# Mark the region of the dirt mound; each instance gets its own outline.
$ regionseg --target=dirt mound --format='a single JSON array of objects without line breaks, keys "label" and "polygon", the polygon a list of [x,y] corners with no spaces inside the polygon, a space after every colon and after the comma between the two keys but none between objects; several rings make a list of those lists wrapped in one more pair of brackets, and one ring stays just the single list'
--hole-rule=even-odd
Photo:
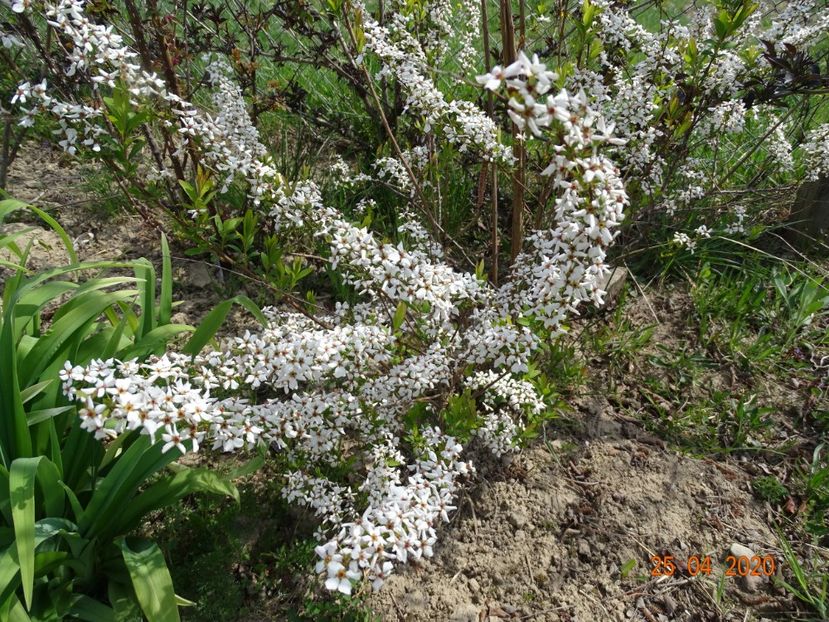
[{"label": "dirt mound", "polygon": [[[573,444],[558,441],[533,447],[516,458],[499,481],[484,482],[458,505],[462,506],[452,525],[444,530],[439,553],[430,561],[400,571],[369,602],[384,620],[426,621],[449,620],[454,622],[513,619],[546,621],[661,620],[743,619],[746,600],[758,604],[770,602],[768,579],[748,587],[740,577],[722,577],[727,566],[724,558],[733,542],[748,546],[756,555],[775,554],[773,535],[766,526],[762,508],[750,495],[745,474],[713,461],[692,459],[665,450],[657,440],[637,437],[632,428],[602,414],[589,428],[596,437]],[[652,577],[653,556],[672,555],[677,566],[674,576]],[[711,575],[690,576],[686,562],[693,555],[703,560],[706,555],[711,557]]]}]

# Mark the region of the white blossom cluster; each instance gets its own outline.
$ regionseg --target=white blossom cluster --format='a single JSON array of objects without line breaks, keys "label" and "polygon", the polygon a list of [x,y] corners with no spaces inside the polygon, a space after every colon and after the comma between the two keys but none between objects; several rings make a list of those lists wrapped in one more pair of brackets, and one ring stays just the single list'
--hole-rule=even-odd
[{"label": "white blossom cluster", "polygon": [[787,172],[793,170],[795,165],[792,150],[792,146],[786,135],[786,128],[782,125],[777,125],[768,140],[766,147],[769,154],[774,160],[777,165],[782,171]]},{"label": "white blossom cluster", "polygon": [[216,447],[220,447],[224,429],[232,425],[242,444],[255,445],[261,432],[246,415],[243,404],[234,402],[221,402],[210,396],[209,390],[199,386],[190,376],[188,357],[172,353],[143,363],[135,361],[94,360],[86,366],[73,366],[68,362],[60,374],[66,396],[82,404],[79,413],[82,428],[93,434],[99,439],[116,436],[126,430],[138,430],[154,441],[162,441],[165,452],[175,448],[185,454],[188,450],[197,451],[206,438],[216,439]]},{"label": "white blossom cluster", "polygon": [[236,176],[241,174],[251,185],[251,191],[257,200],[266,192],[271,182],[276,176],[276,171],[265,162],[267,151],[260,142],[258,131],[249,117],[240,88],[230,77],[230,69],[226,62],[220,59],[213,59],[207,66],[206,74],[208,82],[212,87],[212,103],[216,112],[211,115],[200,110],[185,101],[176,99],[177,107],[175,111],[179,116],[181,134],[192,138],[205,140],[202,151],[217,171],[225,176],[223,187],[224,192]]},{"label": "white blossom cluster", "polygon": [[829,122],[810,131],[805,138],[802,146],[804,154],[804,161],[806,177],[809,180],[816,180],[821,177],[829,174]]},{"label": "white blossom cluster", "polygon": [[502,288],[501,294],[516,313],[533,316],[555,335],[564,331],[564,321],[584,301],[603,304],[602,279],[610,272],[605,263],[606,251],[616,235],[613,231],[621,222],[627,197],[619,171],[611,161],[599,152],[599,146],[606,143],[618,145],[623,141],[613,137],[613,127],[589,107],[584,92],[572,95],[563,90],[542,100],[556,76],[535,58],[531,59],[521,52],[517,61],[506,68],[497,67],[477,80],[486,88],[496,91],[504,81],[509,95],[509,115],[520,129],[528,129],[531,136],[539,136],[555,122],[563,134],[562,143],[554,147],[556,156],[542,174],[551,176],[558,191],[554,206],[555,228],[536,232],[529,236],[529,249],[519,255],[513,265],[513,280]]},{"label": "white blossom cluster", "polygon": [[475,0],[463,0],[459,3],[448,0],[427,0],[422,8],[404,0],[394,0],[387,5],[386,11],[394,11],[397,24],[405,24],[406,29],[416,38],[421,48],[432,64],[438,66],[454,60],[462,70],[478,59],[479,53],[475,46],[480,28],[480,4]]},{"label": "white blossom cluster", "polygon": [[335,221],[332,230],[330,247],[332,268],[340,267],[348,281],[362,293],[381,296],[392,301],[416,305],[428,305],[428,315],[440,322],[447,322],[457,315],[461,301],[477,301],[483,293],[481,284],[472,274],[457,272],[446,263],[434,262],[421,251],[404,249],[402,244],[381,243],[368,231],[343,221]]},{"label": "white blossom cluster", "polygon": [[407,95],[406,109],[413,111],[425,120],[424,131],[440,130],[448,141],[456,145],[460,152],[472,151],[484,159],[511,162],[512,154],[508,147],[499,141],[497,125],[480,108],[466,100],[448,101],[428,74],[429,66],[426,55],[417,40],[406,28],[406,22],[399,13],[394,13],[386,26],[382,26],[363,9],[361,13],[367,50],[377,55],[384,65],[381,74],[390,74],[395,77]]},{"label": "white blossom cluster", "polygon": [[[44,2],[44,15],[49,25],[57,29],[66,39],[60,42],[66,59],[64,71],[66,77],[86,80],[96,92],[102,87],[114,88],[118,80],[129,86],[129,96],[135,98],[166,96],[165,83],[154,74],[144,71],[136,61],[136,57],[113,27],[95,23],[85,15],[83,0],[61,0],[56,3]],[[35,115],[49,113],[56,118],[60,126],[56,133],[62,136],[58,143],[67,153],[74,154],[80,146],[100,151],[100,136],[106,132],[101,126],[103,117],[101,107],[79,103],[63,101],[48,92],[46,79],[34,86],[28,82],[20,83],[11,103],[25,104],[29,107],[20,107],[23,114],[20,125],[33,126]],[[21,13],[31,10],[30,2],[16,2],[12,7],[13,11]]]},{"label": "white blossom cluster", "polygon": [[742,132],[745,128],[746,111],[745,106],[741,100],[726,101],[709,109],[709,115],[705,117],[705,121],[701,126],[701,131],[715,138],[723,133],[737,134]]},{"label": "white blossom cluster", "polygon": [[[79,403],[83,427],[100,439],[133,429],[163,444],[163,450],[196,451],[201,445],[228,452],[263,444],[290,463],[283,494],[290,500],[308,506],[322,521],[320,536],[330,540],[318,550],[328,589],[349,593],[354,581],[366,579],[378,587],[397,563],[431,556],[438,521],[447,520],[460,479],[471,471],[455,438],[435,427],[421,427],[419,438],[406,438],[405,414],[421,407],[436,420],[448,394],[464,389],[464,377],[474,372],[468,387],[483,391],[478,436],[496,454],[510,450],[522,429],[522,416],[539,412],[544,403],[528,383],[513,376],[525,373],[539,341],[520,316],[539,318],[554,334],[564,330],[564,321],[583,301],[601,302],[606,250],[613,240],[627,198],[617,169],[601,150],[620,143],[583,92],[548,95],[556,76],[537,59],[521,55],[515,65],[495,69],[480,81],[492,90],[506,82],[511,119],[530,136],[554,136],[553,160],[545,172],[555,183],[554,227],[533,233],[508,282],[498,289],[447,262],[426,229],[403,210],[405,244],[385,241],[324,205],[320,189],[310,180],[285,180],[274,167],[223,61],[212,61],[206,71],[214,110],[210,112],[166,91],[163,82],[132,65],[133,54],[119,36],[89,21],[79,0],[63,0],[49,15],[54,25],[71,38],[92,37],[71,59],[74,74],[89,72],[95,77],[119,67],[117,76],[100,81],[111,89],[118,78],[135,98],[150,97],[170,105],[158,118],[178,128],[180,156],[193,149],[205,166],[222,177],[223,187],[244,183],[254,203],[279,226],[306,224],[328,249],[328,266],[341,272],[361,300],[353,305],[339,304],[332,314],[313,318],[268,310],[269,323],[260,330],[221,340],[216,348],[191,357],[172,352],[146,361],[94,361],[85,367],[69,366],[60,374],[66,395]],[[367,46],[400,82],[412,108],[460,150],[473,148],[490,159],[508,162],[512,156],[499,141],[496,124],[469,101],[448,102],[429,77],[427,57],[398,12],[382,27],[363,11]],[[348,461],[356,466],[348,483],[323,477],[324,467]],[[407,163],[418,168],[429,159],[423,146],[404,153]],[[46,97],[27,86],[17,100]]]},{"label": "white blossom cluster", "polygon": [[725,233],[730,235],[739,234],[744,234],[746,231],[745,226],[745,222],[747,210],[744,206],[738,205],[731,210],[734,217],[734,220],[725,227]]},{"label": "white blossom cluster", "polygon": [[824,3],[813,0],[794,0],[783,4],[779,11],[775,11],[775,17],[772,21],[771,25],[762,35],[763,39],[796,46],[801,46],[813,43],[817,37],[824,34],[829,26],[829,14]]},{"label": "white blossom cluster", "polygon": [[453,438],[442,434],[438,428],[426,428],[423,432],[423,446],[415,463],[410,466],[406,485],[399,484],[395,471],[389,469],[384,461],[395,454],[375,453],[377,461],[369,468],[372,499],[365,511],[351,522],[343,523],[337,535],[315,550],[320,559],[316,567],[317,573],[325,573],[325,588],[351,595],[353,582],[364,577],[371,581],[373,589],[378,590],[393,571],[393,562],[405,563],[432,557],[438,522],[448,521],[449,513],[456,508],[453,504],[459,479],[472,471],[471,465],[460,459],[462,448]]},{"label": "white blossom cluster", "polygon": [[483,409],[483,425],[475,430],[475,434],[494,455],[499,457],[504,454],[518,450],[516,440],[524,429],[523,416],[540,414],[547,407],[530,382],[488,370],[475,373],[466,380],[466,386],[481,394],[479,401]]}]

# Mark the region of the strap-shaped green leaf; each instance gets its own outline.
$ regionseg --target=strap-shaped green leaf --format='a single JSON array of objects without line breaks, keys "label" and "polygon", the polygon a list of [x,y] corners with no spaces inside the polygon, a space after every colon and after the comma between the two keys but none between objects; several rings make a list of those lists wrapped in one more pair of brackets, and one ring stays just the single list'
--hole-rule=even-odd
[{"label": "strap-shaped green leaf", "polygon": [[75,405],[71,405],[67,406],[59,407],[31,411],[27,416],[29,426],[33,426],[48,420],[52,418],[74,409]]},{"label": "strap-shaped green leaf", "polygon": [[125,314],[118,322],[114,329],[110,338],[100,358],[105,360],[113,357],[115,353],[121,348],[121,343],[125,328],[127,326],[128,320]]},{"label": "strap-shaped green leaf", "polygon": [[172,275],[171,256],[168,241],[166,236],[163,232],[161,237],[162,257],[162,264],[161,287],[159,303],[158,320],[158,325],[162,326],[170,323],[172,307]]},{"label": "strap-shaped green leaf", "polygon": [[75,595],[69,610],[69,614],[74,616],[79,619],[89,622],[116,622],[117,619],[113,609],[85,595]]},{"label": "strap-shaped green leaf", "polygon": [[41,337],[22,362],[19,375],[25,384],[37,380],[41,372],[51,363],[53,358],[69,340],[76,339],[84,332],[86,327],[101,315],[105,309],[120,300],[125,300],[134,296],[136,292],[132,290],[114,292],[106,292],[94,291],[83,294],[85,300],[70,312],[53,323],[47,334]]},{"label": "strap-shaped green leaf", "polygon": [[267,320],[257,305],[249,298],[243,295],[239,295],[220,303],[213,308],[202,321],[191,338],[182,350],[185,354],[196,355],[212,339],[224,321],[234,304],[239,304],[252,313],[261,324],[267,324]]},{"label": "strap-shaped green leaf", "polygon": [[194,469],[186,468],[152,485],[133,500],[128,505],[117,518],[117,533],[124,533],[138,526],[143,518],[147,513],[173,504],[185,496],[194,493],[208,493],[232,498],[238,504],[240,499],[238,490],[234,484],[228,480],[207,469]]},{"label": "strap-shaped green leaf", "polygon": [[8,198],[0,201],[0,223],[11,213],[20,209],[24,209],[28,207],[27,202],[12,198]]},{"label": "strap-shaped green leaf", "polygon": [[26,608],[31,609],[35,567],[35,479],[40,479],[47,513],[58,515],[62,512],[63,490],[59,483],[59,475],[55,466],[43,456],[32,458],[19,458],[13,462],[9,471],[9,487],[16,548]]},{"label": "strap-shaped green leaf", "polygon": [[11,601],[11,605],[9,611],[9,622],[31,622],[31,619],[17,597],[12,594]]},{"label": "strap-shaped green leaf", "polygon": [[[9,598],[13,596],[20,582],[18,554],[16,547],[14,542],[0,552],[0,614],[3,614],[2,605],[8,605]],[[72,523],[63,519],[44,519],[35,523],[34,534],[34,547],[36,548],[43,542],[62,533],[72,534],[75,528]],[[5,619],[0,615],[0,620]]]},{"label": "strap-shaped green leaf", "polygon": [[41,393],[51,384],[56,381],[54,379],[49,379],[31,386],[21,391],[21,399],[24,404],[28,402]]},{"label": "strap-shaped green leaf", "polygon": [[128,360],[134,358],[141,358],[156,351],[159,347],[163,346],[175,336],[184,332],[191,332],[195,330],[192,326],[184,324],[167,324],[156,327],[133,344],[116,353],[118,360]]},{"label": "strap-shaped green leaf", "polygon": [[134,622],[141,617],[141,611],[136,600],[136,596],[131,584],[115,580],[110,580],[107,587],[108,599],[112,606],[115,616],[116,622]]},{"label": "strap-shaped green leaf", "polygon": [[179,622],[180,619],[171,577],[162,552],[156,544],[143,540],[120,538],[117,543],[121,549],[124,561],[127,567],[138,602],[148,622]]},{"label": "strap-shaped green leaf", "polygon": [[140,289],[141,321],[138,336],[143,337],[155,328],[155,271],[151,263],[147,259],[143,259],[136,262],[135,274],[140,283]]},{"label": "strap-shaped green leaf", "polygon": [[57,221],[44,211],[34,206],[29,205],[28,207],[50,226],[60,238],[68,254],[72,264],[77,264],[79,260],[75,251],[74,246],[70,238],[64,229]]},{"label": "strap-shaped green leaf", "polygon": [[0,332],[0,367],[0,459],[5,467],[9,468],[12,461],[18,456],[27,457],[32,454],[32,444],[19,387],[16,346],[8,309],[7,307]]},{"label": "strap-shaped green leaf", "polygon": [[138,435],[136,440],[117,458],[108,474],[97,485],[80,524],[82,534],[86,537],[98,537],[105,539],[121,535],[117,530],[117,518],[129,505],[130,501],[140,485],[146,483],[150,477],[181,456],[180,450],[172,449],[167,452],[162,452],[162,443],[155,443],[151,447],[147,435]]}]

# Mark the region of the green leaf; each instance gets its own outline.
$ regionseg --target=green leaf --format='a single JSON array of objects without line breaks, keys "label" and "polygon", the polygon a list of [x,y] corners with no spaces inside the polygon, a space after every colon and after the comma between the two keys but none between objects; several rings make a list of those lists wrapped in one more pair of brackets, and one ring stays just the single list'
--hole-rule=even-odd
[{"label": "green leaf", "polygon": [[126,313],[117,324],[101,356],[101,358],[105,360],[113,357],[116,352],[121,348],[121,343],[124,331],[128,323],[128,318]]},{"label": "green leaf", "polygon": [[35,478],[40,476],[47,514],[56,515],[61,513],[58,507],[62,502],[63,491],[58,483],[59,475],[55,465],[42,456],[33,458],[19,458],[13,462],[9,471],[9,487],[16,548],[26,608],[31,610],[35,565]]},{"label": "green leaf", "polygon": [[[149,454],[155,456],[161,454],[160,447],[151,447],[148,436],[132,434],[122,435],[122,437],[135,438],[134,442],[121,453],[105,477],[99,481],[79,523],[79,528],[82,535],[91,538],[100,535],[99,530],[112,521],[116,512],[121,510],[143,481],[142,475],[139,470],[144,457]],[[167,463],[175,459],[179,452],[171,451],[167,459]]]},{"label": "green leaf", "polygon": [[69,614],[88,622],[116,622],[116,617],[113,609],[85,595],[75,595],[69,610]]},{"label": "green leaf", "polygon": [[61,240],[69,256],[71,264],[77,264],[79,260],[74,248],[74,246],[69,236],[60,224],[53,218],[44,211],[34,206],[29,205],[28,208],[35,213],[54,230]]},{"label": "green leaf", "polygon": [[20,200],[11,198],[0,201],[0,222],[4,221],[6,217],[13,212],[18,210],[27,208],[28,204]]},{"label": "green leaf", "polygon": [[231,470],[228,474],[228,479],[233,480],[250,475],[260,469],[265,464],[265,457],[264,453],[260,453],[259,455],[237,468]]},{"label": "green leaf", "polygon": [[17,597],[12,594],[11,606],[9,612],[8,622],[31,622],[31,619]]},{"label": "green leaf", "polygon": [[625,562],[621,568],[621,576],[623,579],[627,577],[637,564],[636,559],[631,559]]},{"label": "green leaf", "polygon": [[122,510],[117,519],[115,529],[116,533],[125,533],[139,525],[144,516],[153,511],[172,505],[187,495],[195,493],[208,493],[232,498],[238,506],[240,500],[239,493],[235,485],[210,470],[185,468],[174,475],[154,484],[131,501],[128,506]]},{"label": "green leaf", "polygon": [[32,411],[27,414],[28,424],[30,427],[48,420],[74,409],[75,405],[69,405],[67,406],[50,408]]},{"label": "green leaf", "polygon": [[128,540],[121,537],[117,542],[128,570],[139,604],[148,622],[179,622],[180,619],[171,577],[162,552],[156,544],[145,540]]},{"label": "green leaf", "polygon": [[133,344],[117,352],[117,358],[120,360],[128,360],[134,358],[142,358],[147,355],[155,352],[172,338],[177,335],[184,332],[191,332],[195,330],[192,326],[181,324],[167,324],[155,328]]},{"label": "green leaf", "polygon": [[143,280],[143,285],[140,300],[141,310],[140,327],[138,333],[138,337],[143,337],[155,328],[155,271],[151,263],[146,260],[139,260],[140,264],[135,270],[137,279]]},{"label": "green leaf", "polygon": [[202,349],[214,336],[226,318],[233,304],[239,304],[252,313],[263,325],[267,324],[267,320],[257,305],[245,295],[238,295],[217,305],[204,318],[189,341],[182,350],[186,354],[196,356]]},{"label": "green leaf", "polygon": [[71,311],[53,323],[48,332],[39,340],[21,363],[20,373],[24,386],[37,379],[43,370],[51,364],[55,355],[71,340],[78,340],[83,334],[89,325],[102,314],[105,309],[119,301],[129,299],[135,295],[134,289],[115,292],[90,291],[82,295],[84,300]]},{"label": "green leaf", "polygon": [[28,402],[39,394],[55,381],[55,379],[49,379],[26,388],[20,392],[21,399],[24,404]]},{"label": "green leaf", "polygon": [[119,581],[109,581],[108,586],[108,600],[112,604],[117,622],[133,622],[141,617],[141,612],[136,600],[135,592],[130,584],[123,583]]},{"label": "green leaf", "polygon": [[404,301],[401,301],[398,305],[394,315],[392,323],[393,331],[397,331],[402,325],[405,318],[408,307]]},{"label": "green leaf", "polygon": [[162,271],[158,323],[160,325],[165,325],[170,323],[172,304],[172,277],[171,256],[168,241],[166,235],[162,233],[161,241],[162,253]]}]

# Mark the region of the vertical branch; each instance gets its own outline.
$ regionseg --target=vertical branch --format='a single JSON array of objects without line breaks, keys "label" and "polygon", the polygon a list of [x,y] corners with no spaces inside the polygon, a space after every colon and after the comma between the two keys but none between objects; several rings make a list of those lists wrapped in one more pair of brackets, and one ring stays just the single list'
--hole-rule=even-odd
[{"label": "vertical branch", "polygon": [[140,14],[133,0],[125,0],[125,6],[129,23],[137,49],[142,60],[142,64],[145,70],[152,71],[153,61],[144,34],[144,27],[142,23]]},{"label": "vertical branch", "polygon": [[518,46],[518,49],[524,49],[526,45],[526,0],[519,0],[519,31],[520,37]]},{"label": "vertical branch", "polygon": [[2,153],[0,153],[0,189],[6,189],[7,173],[10,163],[10,145],[12,137],[12,133],[11,129],[12,125],[12,116],[10,115],[5,115],[4,122],[2,144]]},{"label": "vertical branch", "polygon": [[[497,164],[493,160],[491,168],[491,196],[490,219],[491,234],[490,243],[490,279],[496,285],[498,281],[499,257],[498,204],[498,176]],[[491,70],[489,23],[487,7],[487,0],[481,0],[482,31],[485,65],[488,74]],[[494,119],[494,96],[491,90],[487,90],[486,98],[486,110],[489,117]],[[487,166],[485,162],[482,173],[486,172]]]},{"label": "vertical branch", "polygon": [[[512,206],[511,229],[511,260],[515,259],[520,251],[523,243],[524,180],[525,158],[525,152],[518,127],[512,123],[513,153],[516,162],[512,177]],[[515,31],[511,4],[511,0],[501,0],[501,29],[503,48],[503,62],[505,66],[513,63],[516,57],[515,36]]]}]

